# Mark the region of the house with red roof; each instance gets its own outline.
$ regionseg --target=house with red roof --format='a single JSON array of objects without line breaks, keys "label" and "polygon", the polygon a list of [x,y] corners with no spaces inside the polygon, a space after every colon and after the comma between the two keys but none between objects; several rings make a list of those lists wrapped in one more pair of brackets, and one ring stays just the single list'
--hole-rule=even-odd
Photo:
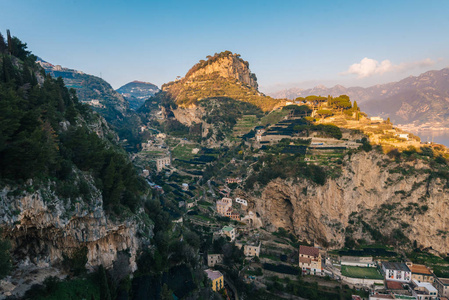
[{"label": "house with red roof", "polygon": [[322,275],[323,273],[322,265],[321,260],[321,255],[318,248],[300,245],[299,252],[299,266],[302,270],[304,275],[305,274],[318,275]]}]

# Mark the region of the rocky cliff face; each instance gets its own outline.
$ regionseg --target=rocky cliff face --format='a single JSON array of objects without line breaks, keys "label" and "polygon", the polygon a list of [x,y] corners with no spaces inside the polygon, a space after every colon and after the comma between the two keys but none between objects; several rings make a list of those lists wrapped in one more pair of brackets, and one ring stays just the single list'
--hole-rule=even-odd
[{"label": "rocky cliff face", "polygon": [[70,257],[75,251],[84,246],[88,247],[88,261],[86,267],[91,268],[101,264],[107,268],[111,267],[119,252],[124,251],[130,254],[129,262],[131,270],[136,270],[135,262],[137,250],[143,241],[150,238],[152,234],[152,226],[145,227],[138,219],[138,215],[124,220],[113,220],[105,214],[101,194],[92,184],[90,188],[94,190],[90,199],[61,199],[51,191],[50,185],[33,192],[33,184],[31,179],[22,191],[7,186],[1,190],[0,195],[2,204],[0,208],[0,219],[4,230],[3,234],[11,240],[14,256],[18,264],[33,264],[41,268],[52,266],[58,266],[63,260],[63,255]]},{"label": "rocky cliff face", "polygon": [[190,72],[186,75],[186,79],[193,79],[201,76],[208,75],[215,73],[219,74],[219,76],[226,78],[231,78],[236,79],[241,82],[257,90],[258,88],[257,79],[255,74],[251,73],[247,62],[242,60],[238,54],[230,54],[217,59],[211,59],[209,63],[205,64],[205,66],[201,66],[199,69],[193,68],[194,72]]},{"label": "rocky cliff face", "polygon": [[334,179],[328,179],[325,185],[321,186],[302,180],[274,180],[261,190],[261,197],[249,197],[250,208],[260,214],[266,226],[274,230],[279,227],[290,229],[301,238],[329,247],[342,247],[347,239],[383,242],[410,247],[415,239],[419,247],[431,247],[438,252],[446,254],[449,247],[449,200],[446,180],[428,177],[431,170],[428,163],[421,160],[398,163],[390,160],[388,156],[372,151],[359,153],[345,159],[341,177]]}]

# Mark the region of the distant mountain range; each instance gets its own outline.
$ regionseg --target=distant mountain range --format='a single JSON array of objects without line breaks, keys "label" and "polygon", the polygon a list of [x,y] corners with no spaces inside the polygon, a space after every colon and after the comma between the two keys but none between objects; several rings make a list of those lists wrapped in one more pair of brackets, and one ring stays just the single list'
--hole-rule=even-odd
[{"label": "distant mountain range", "polygon": [[155,85],[151,83],[139,81],[133,81],[124,85],[118,89],[116,91],[122,95],[129,103],[131,109],[136,110],[149,98],[154,95],[159,91],[159,88]]},{"label": "distant mountain range", "polygon": [[357,87],[351,87],[347,88],[339,85],[330,88],[320,85],[310,89],[301,89],[295,88],[277,92],[270,95],[274,97],[294,99],[298,97],[303,97],[311,95],[320,95],[325,96],[329,95],[336,96],[343,94],[348,95],[352,100],[356,100],[363,110],[372,116],[377,115],[388,118],[396,124],[407,125],[424,128],[449,128],[449,68],[426,72],[418,76],[410,76],[398,82],[393,82],[385,84],[372,86],[367,88]]}]

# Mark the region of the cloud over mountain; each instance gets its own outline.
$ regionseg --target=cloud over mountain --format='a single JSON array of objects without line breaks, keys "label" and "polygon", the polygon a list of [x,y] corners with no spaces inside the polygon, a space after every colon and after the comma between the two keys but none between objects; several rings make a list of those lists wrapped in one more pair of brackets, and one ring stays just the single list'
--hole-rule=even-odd
[{"label": "cloud over mountain", "polygon": [[355,74],[359,78],[363,78],[370,77],[374,75],[380,75],[389,72],[401,72],[409,70],[416,68],[426,67],[434,65],[436,62],[429,58],[423,60],[411,62],[407,62],[395,65],[389,60],[384,60],[380,62],[376,60],[365,57],[359,63],[355,63],[350,66],[347,71],[340,73],[342,75],[346,75]]}]

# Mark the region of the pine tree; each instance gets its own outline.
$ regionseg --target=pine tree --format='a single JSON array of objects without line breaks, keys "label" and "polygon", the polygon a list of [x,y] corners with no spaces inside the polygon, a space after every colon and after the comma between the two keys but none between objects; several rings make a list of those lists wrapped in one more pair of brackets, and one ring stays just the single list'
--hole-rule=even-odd
[{"label": "pine tree", "polygon": [[355,100],[353,106],[354,111],[358,111],[359,110],[358,107],[357,103]]},{"label": "pine tree", "polygon": [[0,53],[5,53],[7,49],[7,46],[3,36],[0,31]]}]

